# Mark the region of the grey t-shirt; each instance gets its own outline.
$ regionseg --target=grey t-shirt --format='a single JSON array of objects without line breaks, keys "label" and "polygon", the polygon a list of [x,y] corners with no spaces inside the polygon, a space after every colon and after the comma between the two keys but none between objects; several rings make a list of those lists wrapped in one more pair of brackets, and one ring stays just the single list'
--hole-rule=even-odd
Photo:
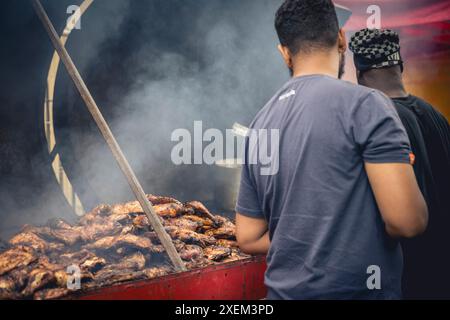
[{"label": "grey t-shirt", "polygon": [[[236,211],[243,215],[256,218],[265,218],[268,222],[271,241],[265,282],[269,289],[268,299],[401,299],[402,254],[400,244],[388,236],[365,171],[364,163],[410,163],[410,150],[408,138],[391,101],[380,92],[322,75],[313,75],[291,79],[269,102],[259,113],[252,124],[251,129],[279,130],[279,168],[274,175],[261,175],[261,164],[249,161],[249,138],[245,150],[246,163],[243,169],[239,196]],[[377,273],[371,266],[380,269],[381,289],[369,290],[367,282],[370,276]],[[376,286],[376,278],[371,278],[369,282]]]}]

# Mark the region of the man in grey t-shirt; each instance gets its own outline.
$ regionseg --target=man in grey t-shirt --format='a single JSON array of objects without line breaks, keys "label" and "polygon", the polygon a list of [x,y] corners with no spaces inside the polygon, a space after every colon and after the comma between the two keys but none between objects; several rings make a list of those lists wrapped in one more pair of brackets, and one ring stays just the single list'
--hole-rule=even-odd
[{"label": "man in grey t-shirt", "polygon": [[[276,27],[281,42],[279,49],[293,76],[259,113],[251,126],[251,132],[246,144],[245,161],[237,207],[237,237],[241,249],[252,254],[267,254],[268,268],[265,279],[270,299],[396,299],[401,297],[402,253],[396,238],[416,236],[426,228],[428,218],[426,205],[418,188],[411,164],[412,157],[406,133],[390,100],[380,92],[338,80],[346,46],[345,34],[339,27],[331,0],[287,0],[277,12]],[[275,170],[267,170],[267,163],[257,162],[260,150],[271,155]],[[275,141],[264,138],[266,132],[277,132]]]}]

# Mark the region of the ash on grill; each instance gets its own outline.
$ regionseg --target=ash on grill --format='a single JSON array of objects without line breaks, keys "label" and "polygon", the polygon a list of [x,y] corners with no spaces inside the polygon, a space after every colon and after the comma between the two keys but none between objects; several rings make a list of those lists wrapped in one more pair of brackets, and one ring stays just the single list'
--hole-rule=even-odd
[{"label": "ash on grill", "polygon": [[[163,276],[173,272],[163,247],[150,226],[147,218],[137,201],[112,206],[101,205],[85,215],[73,226],[62,220],[56,219],[50,221],[44,227],[25,226],[21,232],[9,240],[7,246],[0,255],[0,299],[53,299],[65,297],[71,293],[67,286],[68,278],[67,267],[75,265],[81,272],[81,290],[93,289],[133,280],[150,279]],[[201,268],[210,265],[243,259],[249,257],[239,251],[235,237],[235,225],[227,218],[212,215],[200,202],[195,201],[184,204],[172,198],[148,195],[165,228],[174,241],[175,246],[188,269]]]}]

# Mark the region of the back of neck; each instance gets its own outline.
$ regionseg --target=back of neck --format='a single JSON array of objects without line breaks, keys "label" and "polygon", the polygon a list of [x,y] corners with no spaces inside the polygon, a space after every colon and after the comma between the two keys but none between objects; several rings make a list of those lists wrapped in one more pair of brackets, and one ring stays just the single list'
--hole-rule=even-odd
[{"label": "back of neck", "polygon": [[294,68],[293,76],[298,77],[310,75],[325,75],[337,78],[339,70],[339,55],[332,52],[322,51],[309,54],[305,54],[299,53],[295,58],[293,62]]}]

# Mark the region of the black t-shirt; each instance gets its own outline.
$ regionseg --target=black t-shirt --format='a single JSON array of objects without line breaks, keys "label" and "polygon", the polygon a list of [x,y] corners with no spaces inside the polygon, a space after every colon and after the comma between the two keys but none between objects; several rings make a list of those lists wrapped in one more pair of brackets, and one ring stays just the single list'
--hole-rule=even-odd
[{"label": "black t-shirt", "polygon": [[434,197],[435,191],[435,183],[433,177],[427,150],[426,143],[423,136],[419,120],[411,107],[405,103],[398,102],[398,99],[393,99],[395,106],[408,135],[410,142],[412,151],[415,156],[414,171],[421,191],[429,207],[433,207],[436,200]]},{"label": "black t-shirt", "polygon": [[394,98],[393,100],[410,139],[413,152],[416,156],[416,162],[414,168],[418,182],[429,207],[429,225],[425,234],[415,239],[403,241],[403,245],[405,265],[403,281],[403,291],[405,298],[450,298],[450,257],[448,253],[450,241],[450,127],[447,119],[424,100],[411,95],[404,98]]}]

